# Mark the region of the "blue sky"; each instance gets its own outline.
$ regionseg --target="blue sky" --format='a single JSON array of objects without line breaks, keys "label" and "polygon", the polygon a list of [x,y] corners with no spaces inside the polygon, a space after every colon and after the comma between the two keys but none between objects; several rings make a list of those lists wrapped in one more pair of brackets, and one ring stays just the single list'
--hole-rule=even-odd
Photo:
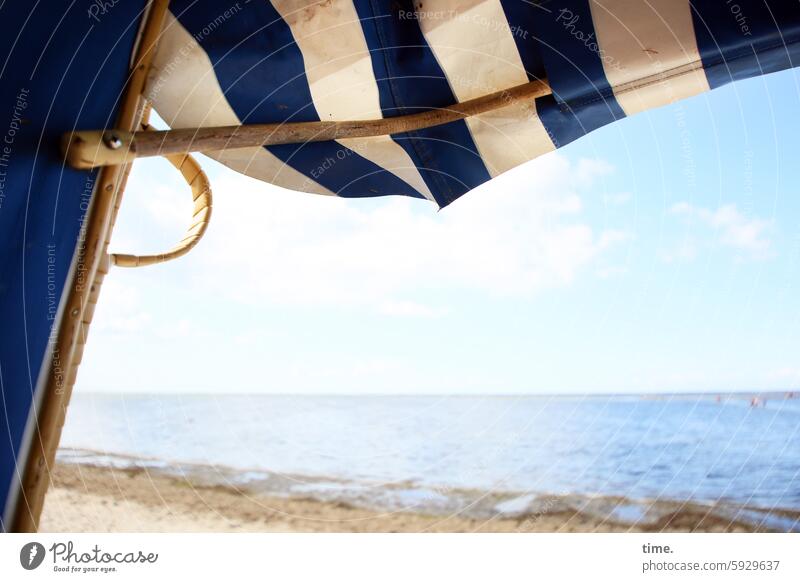
[{"label": "blue sky", "polygon": [[[78,391],[311,393],[474,394],[767,390],[798,389],[800,375],[800,75],[789,71],[737,84],[619,122],[498,178],[439,212],[430,202],[406,199],[344,200],[290,192],[245,178],[204,157],[215,196],[215,214],[207,236],[190,255],[170,264],[140,269],[113,269],[106,280],[78,380]],[[112,251],[142,253],[164,250],[180,238],[192,211],[186,188],[166,161],[136,162],[112,243]]]}]

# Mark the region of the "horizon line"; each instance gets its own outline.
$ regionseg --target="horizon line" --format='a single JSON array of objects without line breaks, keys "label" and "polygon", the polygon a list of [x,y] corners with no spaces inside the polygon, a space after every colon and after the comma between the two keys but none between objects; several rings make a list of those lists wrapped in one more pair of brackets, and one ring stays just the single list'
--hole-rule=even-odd
[{"label": "horizon line", "polygon": [[627,396],[722,396],[767,395],[786,396],[794,393],[800,398],[800,389],[762,390],[697,391],[622,392],[553,392],[531,393],[438,393],[434,392],[406,393],[379,393],[375,392],[363,393],[331,392],[273,392],[209,391],[184,392],[180,391],[140,391],[136,390],[112,391],[87,389],[74,391],[78,394],[97,395],[176,396],[251,396],[338,397],[494,397],[501,398],[524,397],[604,397]]}]

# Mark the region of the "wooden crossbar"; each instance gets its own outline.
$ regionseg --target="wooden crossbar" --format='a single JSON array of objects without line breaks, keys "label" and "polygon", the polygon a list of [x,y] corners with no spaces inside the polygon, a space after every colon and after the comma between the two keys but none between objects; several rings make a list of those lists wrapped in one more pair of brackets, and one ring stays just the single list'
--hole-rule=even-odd
[{"label": "wooden crossbar", "polygon": [[361,138],[395,134],[428,128],[503,108],[524,101],[532,102],[536,98],[552,93],[547,79],[540,79],[446,107],[401,116],[371,120],[302,122],[179,129],[160,131],[80,131],[63,135],[62,146],[67,162],[73,167],[81,169],[126,164],[138,158],[286,144],[293,144],[351,138]]}]

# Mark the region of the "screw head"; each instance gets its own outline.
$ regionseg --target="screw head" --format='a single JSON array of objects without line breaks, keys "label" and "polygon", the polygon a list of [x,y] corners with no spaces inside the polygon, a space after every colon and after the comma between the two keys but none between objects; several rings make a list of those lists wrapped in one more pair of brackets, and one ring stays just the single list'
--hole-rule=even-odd
[{"label": "screw head", "polygon": [[105,138],[105,142],[108,147],[114,150],[116,150],[122,147],[123,143],[120,137],[115,134],[108,134]]}]

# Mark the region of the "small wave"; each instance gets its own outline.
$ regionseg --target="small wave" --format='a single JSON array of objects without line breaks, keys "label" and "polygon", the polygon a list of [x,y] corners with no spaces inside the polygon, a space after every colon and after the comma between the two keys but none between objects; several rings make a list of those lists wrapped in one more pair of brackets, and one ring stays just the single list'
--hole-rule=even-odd
[{"label": "small wave", "polygon": [[161,459],[73,448],[60,448],[57,457],[59,462],[97,467],[129,472],[147,471],[169,477],[185,479],[199,487],[224,487],[238,492],[284,497],[307,498],[383,512],[410,512],[441,516],[456,515],[484,520],[496,517],[519,520],[522,529],[545,515],[587,516],[596,520],[658,531],[673,522],[745,523],[754,529],[800,533],[800,511],[784,508],[765,508],[741,505],[730,502],[703,503],[689,500],[664,500],[632,499],[620,496],[573,494],[552,494],[545,492],[523,492],[426,486],[410,481],[391,483],[377,483],[318,476],[286,474],[261,470],[242,470],[224,466],[168,461]]}]

